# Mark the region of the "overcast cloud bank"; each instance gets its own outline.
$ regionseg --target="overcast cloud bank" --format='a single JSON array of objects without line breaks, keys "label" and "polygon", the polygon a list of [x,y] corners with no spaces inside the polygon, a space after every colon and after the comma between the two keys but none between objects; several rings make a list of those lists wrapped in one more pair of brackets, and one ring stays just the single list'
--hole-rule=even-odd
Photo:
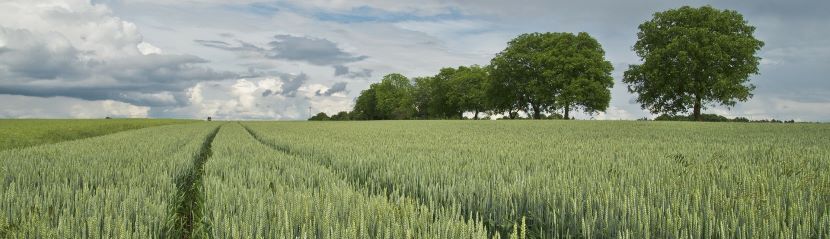
[{"label": "overcast cloud bank", "polygon": [[204,0],[182,1],[141,0],[9,0],[0,4],[0,117],[148,117],[262,119],[306,119],[310,113],[349,110],[359,92],[386,74],[398,72],[410,77],[433,75],[442,67],[487,63],[513,37],[524,32],[588,32],[599,40],[615,67],[611,106],[604,114],[576,116],[585,119],[633,119],[653,116],[640,108],[620,80],[626,67],[639,61],[630,49],[636,39],[637,25],[650,18],[652,13],[685,5],[698,6],[709,4],[717,8],[738,10],[757,29],[756,37],[766,43],[760,54],[762,58],[761,75],[751,77],[757,88],[752,99],[733,108],[711,107],[705,112],[756,119],[771,118],[830,122],[830,68],[830,31],[826,27],[830,2],[816,1],[692,1],[674,2],[652,1],[529,1],[519,4],[497,1],[421,1],[414,3],[395,1],[233,1]]}]

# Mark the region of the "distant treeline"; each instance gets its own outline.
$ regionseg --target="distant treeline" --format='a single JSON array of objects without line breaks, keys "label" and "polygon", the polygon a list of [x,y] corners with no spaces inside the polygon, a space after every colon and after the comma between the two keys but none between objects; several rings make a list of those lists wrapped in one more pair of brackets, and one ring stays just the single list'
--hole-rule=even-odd
[{"label": "distant treeline", "polygon": [[[434,76],[409,78],[397,73],[385,75],[381,82],[372,84],[357,97],[353,110],[330,116],[323,113],[313,116],[308,120],[385,120],[408,119],[461,119],[467,113],[477,120],[482,113],[486,115],[500,114],[511,120],[525,114],[534,119],[557,118],[572,119],[571,113],[577,110],[591,114],[605,111],[609,106],[614,81],[611,75],[613,68],[599,42],[586,32],[574,33],[530,33],[520,35],[509,42],[507,47],[493,58],[487,66],[464,66],[443,68]],[[622,79],[630,93],[637,94],[637,102],[653,114],[664,114],[673,119],[685,118],[681,114],[692,111],[692,119],[699,121],[712,121],[700,112],[708,105],[732,106],[751,97],[755,86],[749,83],[749,76],[757,74],[760,58],[755,55],[765,43],[752,37],[755,27],[748,25],[741,14],[730,10],[720,10],[707,6],[696,8],[687,6],[653,14],[653,19],[639,25],[638,40],[633,48],[643,64],[629,65]]]},{"label": "distant treeline", "polygon": [[[715,114],[701,114],[702,121],[707,122],[746,122],[769,123],[794,123],[797,121],[790,119],[792,120],[763,119],[761,120],[751,120],[747,118],[743,117],[727,118],[727,117]],[[671,115],[663,114],[655,118],[654,121],[697,121],[693,115]],[[650,120],[647,118],[641,118],[640,120]]]},{"label": "distant treeline", "polygon": [[[693,115],[671,115],[663,114],[654,118],[653,121],[692,121],[715,122],[736,122],[759,123],[805,123],[802,121],[796,121],[792,119],[788,120],[769,119],[751,120],[745,117],[741,117],[729,118],[721,115],[713,114],[701,114],[702,120],[696,120]],[[311,121],[337,121],[358,120],[360,119],[353,118],[352,112],[343,111],[330,116],[323,112],[321,112],[308,119]],[[551,119],[560,120],[565,119],[563,115],[558,113],[552,113],[540,118],[543,119]],[[511,119],[531,119],[528,117],[517,116]],[[636,120],[640,121],[651,121],[652,119],[647,118],[642,118]],[[500,120],[507,120],[512,118],[500,118]]]},{"label": "distant treeline", "polygon": [[[410,78],[396,73],[386,75],[380,82],[371,85],[358,96],[352,112],[341,112],[328,118],[323,112],[308,120],[385,120],[408,119],[461,119],[466,112],[472,113],[472,119],[478,119],[481,114],[503,114],[508,118],[518,118],[520,110],[534,119],[553,118],[570,118],[571,112],[578,110],[589,112],[605,111],[610,101],[610,89],[613,85],[611,62],[605,60],[602,48],[596,40],[586,33],[532,33],[521,35],[509,43],[509,47],[497,55],[488,66],[460,66],[456,68],[443,68],[434,76]],[[540,46],[546,51],[537,51]]]}]

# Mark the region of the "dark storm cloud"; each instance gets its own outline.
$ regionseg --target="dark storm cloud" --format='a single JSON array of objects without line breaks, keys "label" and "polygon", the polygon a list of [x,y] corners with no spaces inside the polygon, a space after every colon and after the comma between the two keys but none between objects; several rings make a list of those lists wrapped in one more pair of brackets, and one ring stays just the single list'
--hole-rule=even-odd
[{"label": "dark storm cloud", "polygon": [[315,95],[320,96],[330,96],[333,94],[341,92],[346,92],[346,90],[347,82],[338,82],[334,84],[327,90],[322,92],[319,90],[315,92]]},{"label": "dark storm cloud", "polygon": [[237,41],[237,44],[231,44],[227,42],[215,40],[194,40],[194,42],[207,47],[215,48],[229,51],[246,52],[262,52],[267,50],[261,48],[249,43],[242,41]]},{"label": "dark storm cloud", "polygon": [[337,65],[364,60],[369,56],[356,55],[346,52],[338,47],[336,43],[323,38],[317,38],[293,36],[289,35],[277,35],[267,45],[262,47],[240,40],[233,44],[224,41],[210,40],[193,40],[198,44],[208,47],[236,52],[240,54],[254,54],[269,59],[274,59],[294,61],[301,61],[316,65]]},{"label": "dark storm cloud", "polygon": [[300,61],[305,61],[317,65],[329,65],[360,61],[369,57],[365,56],[357,56],[342,50],[333,42],[326,39],[320,38],[301,37],[288,35],[276,35],[275,40],[267,44],[272,47],[266,57],[277,59],[282,59]]},{"label": "dark storm cloud", "polygon": [[361,71],[353,72],[349,72],[347,75],[347,77],[352,78],[369,78],[372,76],[372,72],[374,72],[370,69],[362,69]]},{"label": "dark storm cloud", "polygon": [[51,46],[40,36],[24,29],[11,29],[0,26],[0,40],[8,41],[2,46],[0,46],[0,73],[3,77],[4,81],[1,83],[8,83],[8,81],[15,81],[21,78],[32,79],[54,79],[60,77],[78,78],[85,77],[87,73],[84,64],[79,57],[81,53],[76,49],[66,44],[54,44],[57,46]]},{"label": "dark storm cloud", "polygon": [[345,66],[341,65],[336,65],[332,67],[335,69],[335,73],[334,74],[335,76],[339,76],[344,75],[349,73],[349,68]]},{"label": "dark storm cloud", "polygon": [[291,75],[282,75],[281,80],[283,83],[281,87],[281,91],[280,94],[284,96],[291,97],[295,97],[298,90],[307,80],[308,82],[308,76],[303,73],[295,76]]},{"label": "dark storm cloud", "polygon": [[54,40],[42,35],[33,34],[25,30],[8,29],[0,27],[0,36],[7,41],[0,53],[0,93],[5,94],[44,97],[64,96],[88,100],[100,100],[111,99],[142,106],[181,105],[186,103],[186,97],[183,97],[183,90],[201,81],[226,79],[236,76],[231,73],[217,71],[197,65],[208,62],[198,57],[185,55],[135,55],[104,59],[96,58],[75,48],[67,42],[49,42]]},{"label": "dark storm cloud", "polygon": [[355,78],[367,78],[371,77],[372,71],[373,70],[367,69],[363,69],[359,71],[352,72],[349,67],[342,65],[336,65],[332,67],[335,69],[334,76],[343,76],[354,79]]}]

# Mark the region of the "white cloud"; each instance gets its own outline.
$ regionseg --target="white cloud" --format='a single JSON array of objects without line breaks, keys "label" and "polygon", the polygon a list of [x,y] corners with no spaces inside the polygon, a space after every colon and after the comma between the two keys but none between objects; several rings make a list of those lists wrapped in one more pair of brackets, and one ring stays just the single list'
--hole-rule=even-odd
[{"label": "white cloud", "polygon": [[138,117],[143,118],[148,116],[149,107],[145,107],[132,105],[120,102],[109,100],[105,100],[101,102],[102,105],[102,109],[110,115],[131,117],[134,118]]},{"label": "white cloud", "polygon": [[631,113],[624,109],[619,108],[615,106],[610,106],[605,112],[601,112],[594,115],[593,116],[589,115],[582,117],[587,117],[587,119],[591,119],[591,118],[599,120],[628,120],[635,119]]},{"label": "white cloud", "polygon": [[93,5],[83,0],[26,0],[24,1],[5,1],[0,4],[0,25],[10,29],[22,28],[32,32],[59,35],[70,42],[73,47],[78,49],[91,57],[99,57],[108,58],[139,54],[137,45],[142,41],[142,37],[134,23],[124,21],[112,15],[110,9],[103,5]]},{"label": "white cloud", "polygon": [[328,86],[317,84],[310,84],[299,87],[295,96],[280,94],[284,83],[281,79],[265,77],[267,78],[240,79],[198,84],[188,90],[188,95],[190,102],[188,106],[172,109],[167,113],[190,114],[200,118],[210,116],[220,119],[304,119],[309,117],[309,106],[314,114],[318,111],[335,112],[351,109],[351,101],[335,94],[331,96],[318,96],[314,93],[319,90],[328,90]]},{"label": "white cloud", "polygon": [[145,42],[140,42],[137,46],[141,54],[145,55],[156,54],[162,54],[163,52],[161,49],[149,43]]},{"label": "white cloud", "polygon": [[0,1],[0,42],[4,42],[0,54],[0,89],[0,93],[44,97],[62,96],[90,100],[114,100],[142,106],[175,105],[182,103],[183,90],[199,81],[220,79],[234,75],[226,72],[218,72],[198,65],[207,61],[191,55],[166,55],[158,48],[144,41],[136,25],[118,18],[104,5],[92,5],[88,1],[72,0],[38,0],[34,1]]},{"label": "white cloud", "polygon": [[772,96],[766,97],[756,97],[744,103],[738,104],[737,106],[730,109],[723,107],[714,107],[703,112],[708,113],[714,113],[732,118],[735,117],[744,117],[753,120],[774,119],[783,120],[810,121],[827,121],[830,117],[830,101],[806,102]]}]

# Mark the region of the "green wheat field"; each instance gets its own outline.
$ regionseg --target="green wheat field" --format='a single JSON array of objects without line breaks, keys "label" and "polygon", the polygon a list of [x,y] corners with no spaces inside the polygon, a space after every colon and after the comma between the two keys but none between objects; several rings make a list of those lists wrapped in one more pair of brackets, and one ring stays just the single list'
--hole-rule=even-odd
[{"label": "green wheat field", "polygon": [[366,122],[221,122],[134,120],[107,121],[61,120],[44,121],[0,120],[0,238],[827,238],[830,234],[830,124],[791,124],[604,121],[392,121]]}]

